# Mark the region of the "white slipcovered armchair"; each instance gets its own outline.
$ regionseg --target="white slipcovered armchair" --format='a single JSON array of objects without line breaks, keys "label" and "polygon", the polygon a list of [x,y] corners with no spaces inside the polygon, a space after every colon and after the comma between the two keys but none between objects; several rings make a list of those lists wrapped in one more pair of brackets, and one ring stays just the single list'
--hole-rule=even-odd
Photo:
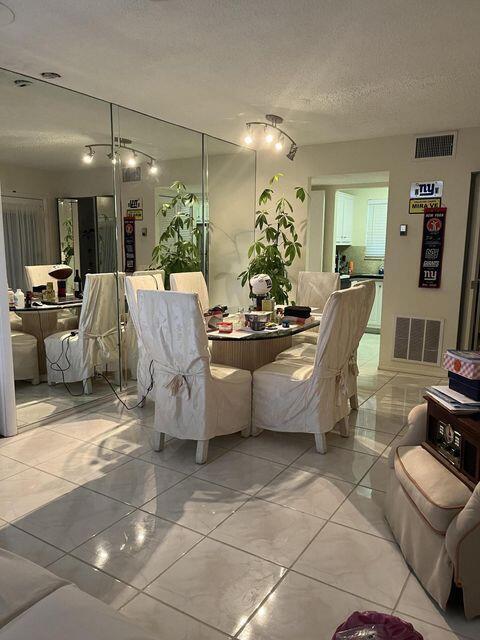
[{"label": "white slipcovered armchair", "polygon": [[[300,271],[298,277],[296,300],[296,304],[302,306],[309,306],[316,309],[321,314],[331,293],[340,289],[340,277],[339,273],[325,272],[316,272]],[[300,335],[293,337],[293,344],[308,343],[316,346],[319,328],[318,326],[304,332]]]},{"label": "white slipcovered armchair", "polygon": [[170,287],[172,291],[188,293],[196,293],[199,299],[202,311],[204,314],[210,307],[208,291],[204,276],[202,272],[184,272],[182,273],[175,273],[170,275]]},{"label": "white slipcovered armchair", "polygon": [[47,362],[47,378],[49,384],[64,382],[70,383],[82,380],[85,394],[91,393],[91,379],[96,369],[103,370],[119,371],[120,341],[122,332],[118,322],[123,313],[125,297],[124,284],[125,279],[119,273],[118,284],[116,275],[112,273],[105,274],[87,274],[78,331],[64,331],[53,334],[44,339]]},{"label": "white slipcovered armchair", "polygon": [[39,375],[38,360],[37,339],[31,335],[23,332],[11,330],[11,336],[13,357],[14,375],[14,380],[25,380],[30,381],[33,385],[39,384],[40,380]]},{"label": "white slipcovered armchair", "polygon": [[[357,329],[354,344],[354,348],[350,358],[346,379],[348,395],[352,409],[358,409],[357,382],[358,375],[357,354],[357,350],[361,339],[365,331],[373,304],[375,296],[375,282],[370,280],[361,282],[357,286],[362,292],[362,301],[361,310],[358,316]],[[307,342],[303,342],[293,346],[289,349],[282,352],[276,357],[276,360],[292,359],[303,360],[309,363],[314,363],[317,346]],[[297,337],[301,338],[303,332]]]},{"label": "white slipcovered armchair", "polygon": [[151,272],[146,275],[135,275],[126,277],[125,285],[126,295],[129,311],[129,320],[127,323],[126,335],[128,360],[131,373],[136,375],[137,383],[137,393],[139,401],[145,397],[151,381],[150,364],[152,360],[147,353],[141,340],[140,331],[139,316],[137,295],[139,290],[164,290],[163,279],[163,273]]},{"label": "white slipcovered armchair", "polygon": [[[33,291],[34,287],[45,285],[50,281],[55,281],[49,274],[56,265],[28,265],[24,267],[26,281],[28,289],[27,290]],[[65,309],[54,312],[57,314],[57,326],[59,331],[74,330],[78,328],[78,317],[75,312]]]},{"label": "white slipcovered armchair", "polygon": [[445,610],[453,583],[462,588],[464,609],[467,619],[480,615],[480,483],[476,486],[473,492],[426,450],[420,444],[426,440],[427,416],[427,404],[414,407],[408,417],[408,430],[400,442],[392,447],[389,460],[391,470],[385,503],[386,517],[405,558],[426,590],[441,608]]},{"label": "white slipcovered armchair", "polygon": [[253,432],[265,429],[276,431],[305,432],[314,434],[318,453],[326,453],[326,433],[331,430],[340,422],[340,433],[345,436],[349,435],[346,417],[349,413],[347,379],[349,362],[355,343],[358,321],[363,301],[363,291],[359,288],[333,292],[325,305],[314,361],[310,362],[295,358],[277,360],[256,370],[253,375]]},{"label": "white slipcovered armchair", "polygon": [[202,312],[197,294],[153,291],[138,291],[138,302],[141,340],[154,363],[155,428],[155,450],[163,449],[166,434],[182,439],[197,440],[196,462],[202,464],[207,460],[209,440],[213,437],[243,431],[249,434],[251,414],[251,375],[249,371],[210,363],[210,355]]}]

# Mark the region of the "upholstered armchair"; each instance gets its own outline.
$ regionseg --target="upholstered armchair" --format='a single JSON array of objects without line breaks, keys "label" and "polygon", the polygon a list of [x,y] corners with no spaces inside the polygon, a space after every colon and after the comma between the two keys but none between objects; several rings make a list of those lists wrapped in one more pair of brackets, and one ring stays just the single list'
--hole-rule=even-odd
[{"label": "upholstered armchair", "polygon": [[480,614],[480,483],[476,486],[473,492],[426,450],[420,445],[426,439],[427,405],[423,404],[414,408],[409,414],[407,433],[390,453],[389,464],[392,469],[386,499],[386,517],[404,556],[425,589],[441,608],[445,610],[453,583],[463,590],[464,613],[468,619]]}]

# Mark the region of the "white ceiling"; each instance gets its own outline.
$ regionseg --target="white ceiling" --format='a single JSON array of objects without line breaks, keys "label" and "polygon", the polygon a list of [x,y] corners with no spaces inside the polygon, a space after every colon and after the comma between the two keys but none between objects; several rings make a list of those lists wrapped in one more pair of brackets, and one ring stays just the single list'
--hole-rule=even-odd
[{"label": "white ceiling", "polygon": [[245,120],[261,118],[267,111],[285,116],[287,129],[300,145],[405,133],[431,132],[480,124],[480,38],[480,1],[474,0],[69,0],[5,0],[15,14],[15,22],[0,21],[0,66],[38,77],[42,71],[56,71],[63,76],[57,83],[234,141],[241,137]]}]

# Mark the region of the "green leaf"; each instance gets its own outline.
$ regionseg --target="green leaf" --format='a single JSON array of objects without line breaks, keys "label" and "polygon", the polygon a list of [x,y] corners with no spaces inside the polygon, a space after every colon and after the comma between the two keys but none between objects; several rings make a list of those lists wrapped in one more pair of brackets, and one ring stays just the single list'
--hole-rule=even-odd
[{"label": "green leaf", "polygon": [[269,184],[273,185],[274,183],[279,182],[280,178],[284,176],[284,174],[280,172],[278,173],[277,173],[269,180]]},{"label": "green leaf", "polygon": [[303,187],[297,187],[299,186],[295,187],[296,197],[296,198],[302,202],[304,202],[308,194],[307,193]]},{"label": "green leaf", "polygon": [[260,195],[259,199],[258,201],[260,205],[266,204],[269,201],[271,201],[273,190],[269,188],[266,188]]}]

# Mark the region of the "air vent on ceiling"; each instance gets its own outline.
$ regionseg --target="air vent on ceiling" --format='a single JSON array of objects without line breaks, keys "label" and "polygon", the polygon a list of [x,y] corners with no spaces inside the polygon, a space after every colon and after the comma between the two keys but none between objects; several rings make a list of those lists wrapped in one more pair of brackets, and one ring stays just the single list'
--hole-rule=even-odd
[{"label": "air vent on ceiling", "polygon": [[443,320],[429,319],[425,318],[403,317],[396,317],[395,330],[393,359],[436,365],[440,365],[442,343],[443,339]]},{"label": "air vent on ceiling", "polygon": [[125,184],[125,182],[141,182],[141,166],[137,166],[135,167],[130,167],[122,168],[122,180]]},{"label": "air vent on ceiling", "polygon": [[417,136],[415,144],[415,159],[421,159],[441,157],[450,157],[455,154],[456,140],[456,132],[449,132],[440,134],[424,136]]}]

